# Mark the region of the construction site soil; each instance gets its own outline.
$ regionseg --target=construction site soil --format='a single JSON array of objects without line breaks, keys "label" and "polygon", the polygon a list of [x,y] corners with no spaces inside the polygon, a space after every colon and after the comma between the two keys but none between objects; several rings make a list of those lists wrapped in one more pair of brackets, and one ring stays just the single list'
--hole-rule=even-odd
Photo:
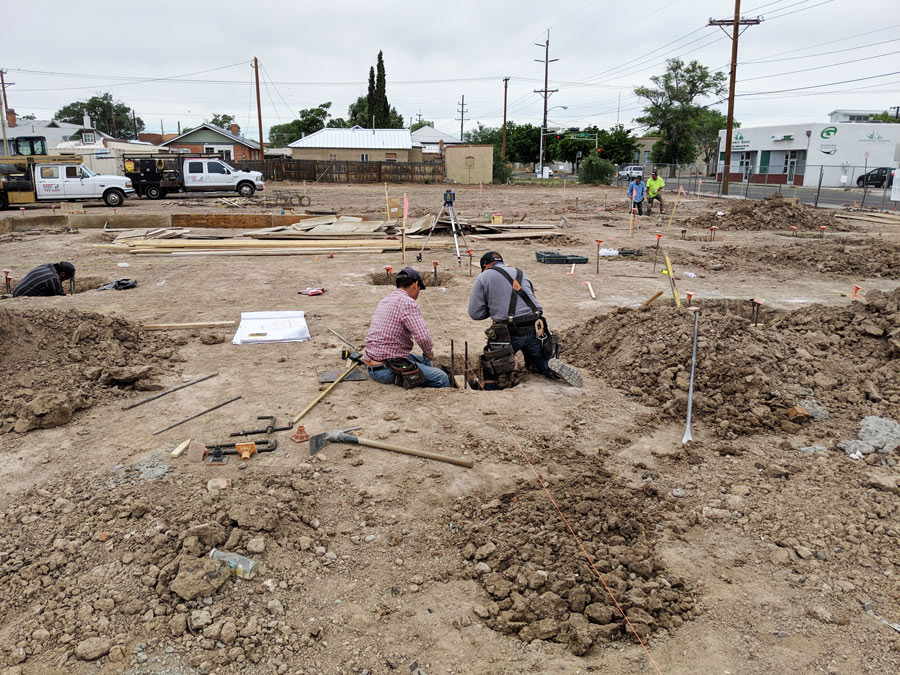
[{"label": "construction site soil", "polygon": [[748,230],[752,231],[771,230],[791,232],[792,226],[799,231],[808,230],[818,230],[823,226],[832,231],[849,231],[855,228],[846,221],[835,219],[832,214],[819,210],[785,197],[780,192],[775,192],[760,200],[743,200],[729,207],[724,212],[719,210],[689,219],[685,225],[691,228],[708,229],[714,225],[724,231],[731,230]]},{"label": "construction site soil", "polygon": [[[525,372],[516,388],[495,392],[403,389],[366,380],[339,383],[300,421],[311,434],[360,426],[360,437],[475,461],[472,469],[356,445],[333,442],[315,455],[280,431],[274,451],[215,466],[169,455],[187,438],[209,445],[237,440],[228,434],[264,426],[263,414],[282,426],[326,390],[318,371],[344,369],[340,343],[327,328],[361,345],[377,302],[389,292],[384,267],[416,266],[428,282],[435,259],[444,278],[418,298],[435,343],[435,361],[447,366],[453,338],[457,371],[466,346],[475,364],[487,323],[470,321],[465,310],[473,279],[451,250],[431,251],[423,264],[398,253],[247,257],[139,255],[93,248],[107,239],[97,230],[2,239],[0,264],[18,278],[37,263],[69,259],[79,268],[73,297],[0,299],[0,553],[0,674],[61,673],[281,673],[379,675],[410,672],[413,661],[425,673],[650,673],[762,675],[789,672],[900,673],[900,467],[900,285],[892,253],[900,244],[900,222],[854,222],[852,235],[829,225],[824,239],[792,240],[777,228],[722,229],[708,242],[707,221],[736,206],[781,213],[781,204],[681,199],[675,215],[630,220],[622,188],[454,185],[459,216],[482,219],[485,212],[553,227],[566,215],[565,239],[551,242],[472,241],[475,257],[494,249],[530,275],[551,326],[563,336],[563,358],[582,370],[582,389]],[[232,345],[233,326],[145,332],[140,324],[238,321],[242,311],[303,309],[313,339],[302,343]],[[316,185],[310,192],[316,209],[375,216],[384,202],[384,186]],[[694,318],[672,300],[671,281],[700,308],[691,444],[683,444]],[[407,193],[414,215],[439,210],[445,185],[390,186],[392,195]],[[213,548],[248,556],[259,565],[253,579],[236,578],[209,555]],[[171,201],[127,201],[127,213],[201,213]],[[533,252],[547,249],[590,257],[583,265],[541,265]],[[213,373],[211,378],[130,410],[144,389],[170,388]],[[674,266],[671,280],[654,261],[657,233]],[[595,258],[597,238],[612,250],[643,250],[643,256]],[[125,276],[139,281],[131,291],[97,291],[97,285]],[[241,399],[160,434],[155,431],[237,396]],[[211,199],[203,215],[235,211]],[[755,323],[749,298],[766,298]],[[309,287],[326,287],[323,296],[297,294]],[[660,290],[665,296],[637,309]]]}]

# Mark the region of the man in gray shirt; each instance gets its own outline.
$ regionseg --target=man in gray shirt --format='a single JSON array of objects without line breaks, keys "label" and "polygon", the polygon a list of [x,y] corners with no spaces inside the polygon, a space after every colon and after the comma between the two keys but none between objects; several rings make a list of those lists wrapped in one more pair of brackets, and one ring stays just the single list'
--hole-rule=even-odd
[{"label": "man in gray shirt", "polygon": [[482,357],[482,366],[486,389],[497,389],[512,386],[515,382],[515,353],[522,350],[527,368],[551,378],[560,377],[573,386],[581,387],[582,378],[575,368],[559,360],[557,338],[548,331],[542,307],[536,298],[533,283],[523,271],[507,266],[498,252],[487,252],[480,260],[482,272],[476,279],[470,297],[468,311],[473,320],[491,319],[493,323],[486,332],[488,344]]}]

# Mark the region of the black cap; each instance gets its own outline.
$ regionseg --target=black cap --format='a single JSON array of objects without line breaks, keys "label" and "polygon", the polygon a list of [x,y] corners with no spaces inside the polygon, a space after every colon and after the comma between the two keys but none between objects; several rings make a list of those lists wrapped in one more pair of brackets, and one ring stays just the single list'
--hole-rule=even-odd
[{"label": "black cap", "polygon": [[70,278],[75,275],[76,268],[72,263],[68,262],[61,262],[54,265],[54,267],[59,274],[66,274]]},{"label": "black cap", "polygon": [[483,272],[485,267],[490,264],[496,262],[503,262],[503,259],[500,253],[493,251],[491,251],[486,253],[481,257],[480,262],[480,267]]},{"label": "black cap", "polygon": [[396,276],[396,281],[397,287],[407,287],[413,282],[417,282],[420,289],[424,290],[426,287],[422,277],[418,271],[411,267],[408,266],[401,269]]},{"label": "black cap", "polygon": [[657,175],[657,173],[658,173],[656,169],[652,170],[651,175]]}]

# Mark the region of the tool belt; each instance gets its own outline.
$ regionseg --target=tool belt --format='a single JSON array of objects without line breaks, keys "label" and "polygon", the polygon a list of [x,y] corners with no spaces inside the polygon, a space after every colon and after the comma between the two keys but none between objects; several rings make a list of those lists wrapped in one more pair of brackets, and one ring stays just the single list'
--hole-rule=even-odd
[{"label": "tool belt", "polygon": [[424,374],[416,363],[409,359],[405,358],[392,358],[385,361],[387,365],[392,371],[394,375],[394,384],[401,386],[405,389],[425,386],[427,381]]}]

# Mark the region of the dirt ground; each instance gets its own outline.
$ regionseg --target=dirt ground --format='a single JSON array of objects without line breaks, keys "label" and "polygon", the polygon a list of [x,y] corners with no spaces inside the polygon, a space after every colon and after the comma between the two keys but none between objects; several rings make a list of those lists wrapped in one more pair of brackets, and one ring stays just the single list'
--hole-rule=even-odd
[{"label": "dirt ground", "polygon": [[[314,456],[280,432],[276,451],[215,467],[168,455],[180,441],[227,442],[231,432],[265,426],[255,418],[272,414],[284,426],[322,390],[316,371],[342,369],[341,344],[326,328],[361,344],[376,304],[386,293],[384,266],[403,267],[400,254],[242,257],[139,256],[91,247],[110,240],[103,232],[15,233],[0,240],[0,266],[20,275],[40,262],[71,260],[81,281],[75,296],[0,300],[0,669],[0,673],[406,673],[414,660],[424,673],[731,673],[897,673],[900,658],[900,614],[900,518],[898,453],[900,410],[900,226],[855,221],[841,233],[829,224],[824,239],[793,237],[775,214],[760,228],[726,225],[708,242],[708,222],[726,222],[735,201],[682,199],[671,225],[658,214],[630,223],[622,189],[455,185],[458,214],[474,220],[499,211],[507,219],[568,225],[560,242],[468,241],[475,250],[475,271],[449,251],[428,252],[421,268],[427,281],[438,259],[442,284],[419,295],[440,362],[448,365],[453,338],[458,369],[466,344],[474,367],[487,325],[469,320],[465,309],[481,252],[495,250],[531,276],[552,328],[562,334],[564,359],[581,369],[583,389],[530,374],[506,391],[406,390],[369,381],[341,382],[302,421],[311,433],[361,426],[360,436],[473,460],[471,469],[358,446],[333,444]],[[233,346],[233,329],[146,332],[139,324],[239,320],[241,311],[304,309],[313,340],[303,343]],[[316,185],[311,209],[375,215],[383,203],[384,187]],[[675,306],[661,256],[655,256],[658,231],[682,302],[687,291],[701,309],[691,443],[683,446],[693,315]],[[444,185],[391,186],[391,196],[408,193],[412,217],[439,210]],[[206,557],[212,548],[248,555],[260,565],[254,579],[235,579]],[[188,206],[129,200],[121,212],[233,212],[220,205]],[[539,249],[587,255],[590,263],[574,267],[536,263]],[[214,372],[215,377],[130,410],[122,408],[153,393]],[[153,432],[239,394],[241,399],[171,430]],[[643,255],[596,259],[597,239],[604,248],[640,250]],[[90,290],[126,276],[139,282],[132,290]],[[802,215],[804,229],[816,231],[812,210]],[[873,423],[882,431],[875,441],[860,429]],[[658,291],[664,294],[644,312],[637,307]],[[299,295],[307,287],[325,287],[323,296]],[[756,321],[750,298],[765,299]]]}]

